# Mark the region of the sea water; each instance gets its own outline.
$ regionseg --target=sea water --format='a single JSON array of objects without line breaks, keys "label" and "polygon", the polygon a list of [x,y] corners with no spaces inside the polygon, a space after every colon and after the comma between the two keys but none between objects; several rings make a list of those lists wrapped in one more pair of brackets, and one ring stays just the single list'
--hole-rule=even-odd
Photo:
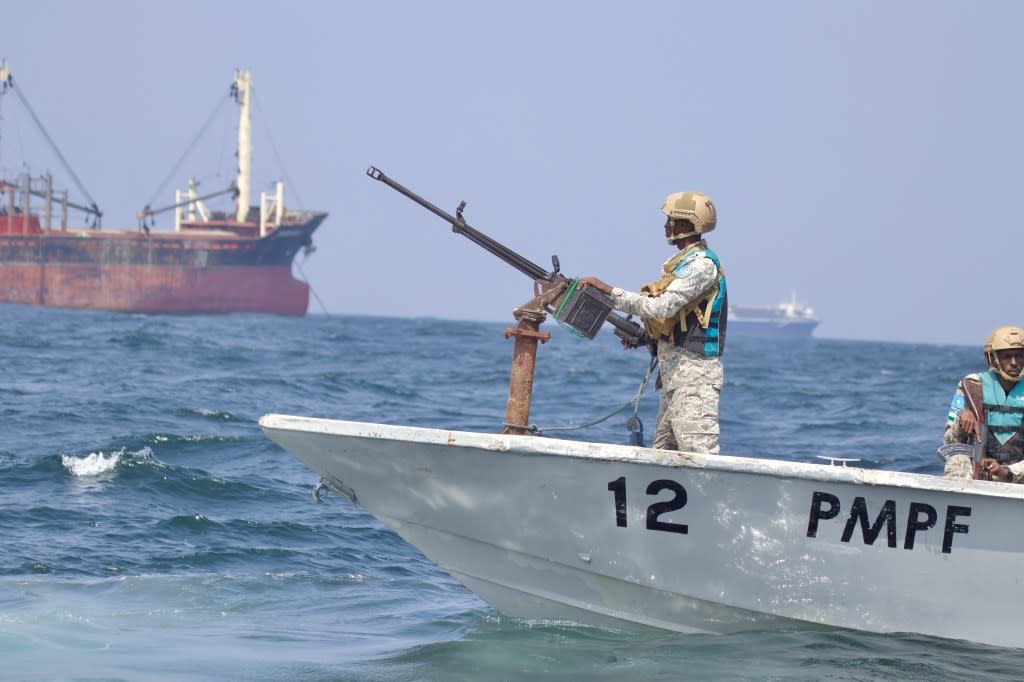
[{"label": "sea water", "polygon": [[[513,619],[499,615],[381,524],[338,494],[314,502],[315,474],[267,439],[256,425],[261,414],[278,413],[489,432],[501,429],[512,349],[501,323],[342,316],[145,316],[0,305],[0,390],[3,431],[0,446],[0,680],[745,680],[1020,679],[1024,652],[917,636],[795,630],[709,635],[625,631]],[[864,467],[938,475],[942,469],[935,454],[956,380],[981,364],[980,348],[818,339],[784,343],[735,338],[729,340],[721,408],[722,450],[727,454],[813,462],[820,456],[857,458]],[[607,330],[590,342],[548,323],[553,339],[539,347],[531,422],[562,438],[627,443],[630,408],[592,426],[571,431],[629,405],[649,367],[646,350],[625,351]],[[652,385],[639,401],[639,413],[649,445],[658,402]],[[966,575],[958,589],[993,598]]]}]

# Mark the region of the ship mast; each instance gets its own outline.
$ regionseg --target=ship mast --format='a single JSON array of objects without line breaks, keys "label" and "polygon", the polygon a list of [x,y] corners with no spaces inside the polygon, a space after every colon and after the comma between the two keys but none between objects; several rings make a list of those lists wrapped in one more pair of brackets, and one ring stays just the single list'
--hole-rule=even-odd
[{"label": "ship mast", "polygon": [[[0,94],[3,94],[7,89],[13,85],[13,79],[8,69],[6,60],[0,60]],[[0,128],[0,137],[2,137],[2,128]],[[2,114],[0,114],[0,120],[2,120]],[[0,145],[0,151],[2,151],[2,145]]]},{"label": "ship mast", "polygon": [[237,221],[246,222],[250,207],[251,185],[251,163],[252,145],[250,105],[252,81],[250,71],[236,71],[235,80],[232,87],[232,91],[240,107],[238,152],[238,173],[236,185],[238,190]]}]

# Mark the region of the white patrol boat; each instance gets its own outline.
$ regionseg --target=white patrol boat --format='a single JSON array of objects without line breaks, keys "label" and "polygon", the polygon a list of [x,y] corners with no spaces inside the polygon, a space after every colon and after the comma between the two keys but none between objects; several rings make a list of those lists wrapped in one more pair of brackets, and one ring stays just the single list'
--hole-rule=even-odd
[{"label": "white patrol boat", "polygon": [[876,632],[907,632],[1024,648],[1018,604],[1024,599],[1024,541],[1018,529],[1024,486],[840,466],[687,453],[517,435],[472,433],[266,414],[259,423],[268,436],[322,476],[327,486],[345,494],[500,612],[513,617],[566,620],[613,627],[636,625],[685,632],[726,633],[744,630],[826,626]]},{"label": "white patrol boat", "polygon": [[847,461],[817,464],[698,454],[530,436],[527,426],[538,342],[550,338],[538,328],[548,314],[590,339],[607,320],[627,345],[645,343],[640,327],[610,312],[610,303],[557,271],[548,272],[467,225],[459,208],[453,217],[371,167],[367,172],[451,223],[453,228],[534,279],[535,298],[513,312],[518,325],[505,331],[515,340],[504,433],[488,434],[266,414],[259,422],[266,435],[322,476],[315,497],[335,489],[369,512],[500,612],[517,618],[564,620],[614,627],[643,626],[687,633],[725,633],[757,629],[835,627],[882,633],[907,632],[1024,648],[1019,604],[1024,601],[1024,537],[1019,528],[1024,486],[849,467]]}]

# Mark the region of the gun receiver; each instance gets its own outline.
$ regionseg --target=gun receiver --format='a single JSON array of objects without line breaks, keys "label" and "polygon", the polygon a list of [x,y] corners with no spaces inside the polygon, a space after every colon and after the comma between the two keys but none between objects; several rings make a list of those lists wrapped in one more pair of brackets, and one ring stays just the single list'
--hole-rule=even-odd
[{"label": "gun receiver", "polygon": [[[547,304],[550,312],[554,313],[556,317],[591,338],[604,320],[615,326],[614,334],[630,347],[642,345],[648,341],[643,328],[635,322],[612,311],[610,304],[602,294],[577,289],[575,280],[571,280],[560,273],[560,266],[557,256],[552,256],[552,270],[548,271],[472,227],[464,220],[463,213],[467,202],[462,201],[453,216],[392,179],[371,165],[366,172],[368,176],[385,184],[451,224],[453,232],[461,234],[535,281],[558,285],[563,294],[555,301]],[[590,325],[597,324],[588,329],[579,326],[563,313],[569,298],[578,303],[584,303],[584,298],[589,298],[590,303],[595,303],[603,309],[595,315],[593,308],[582,315]]]}]

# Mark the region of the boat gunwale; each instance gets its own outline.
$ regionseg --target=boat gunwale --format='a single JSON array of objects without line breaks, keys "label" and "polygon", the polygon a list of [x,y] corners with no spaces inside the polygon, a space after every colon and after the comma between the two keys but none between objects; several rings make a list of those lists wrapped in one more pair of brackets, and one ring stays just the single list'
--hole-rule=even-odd
[{"label": "boat gunwale", "polygon": [[743,456],[690,453],[633,446],[568,440],[539,436],[473,432],[276,414],[261,416],[258,423],[264,431],[300,432],[309,434],[432,445],[442,445],[529,456],[555,455],[574,458],[737,473],[869,486],[885,486],[926,491],[1024,500],[1024,487],[1018,484],[945,478],[934,475],[819,463],[786,461]]}]

